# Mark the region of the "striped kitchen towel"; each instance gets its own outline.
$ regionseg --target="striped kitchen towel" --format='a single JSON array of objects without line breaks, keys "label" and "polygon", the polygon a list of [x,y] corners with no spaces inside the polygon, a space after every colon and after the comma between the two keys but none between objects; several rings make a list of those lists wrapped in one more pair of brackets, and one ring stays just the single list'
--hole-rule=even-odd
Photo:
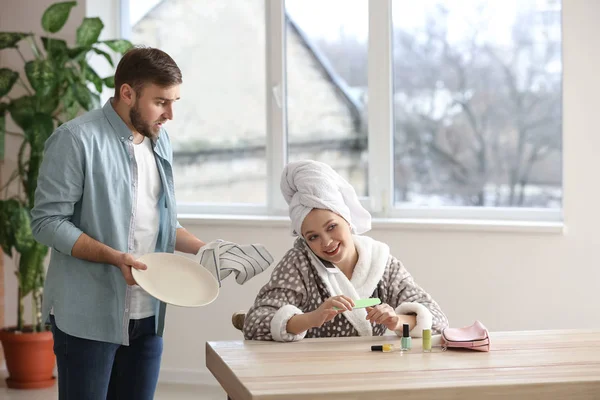
[{"label": "striped kitchen towel", "polygon": [[248,280],[264,271],[273,263],[274,259],[264,246],[259,244],[241,245],[231,242],[221,240],[217,240],[207,244],[200,249],[196,256],[197,261],[211,272],[215,277],[221,287],[221,281],[233,273],[238,284],[243,284]]}]

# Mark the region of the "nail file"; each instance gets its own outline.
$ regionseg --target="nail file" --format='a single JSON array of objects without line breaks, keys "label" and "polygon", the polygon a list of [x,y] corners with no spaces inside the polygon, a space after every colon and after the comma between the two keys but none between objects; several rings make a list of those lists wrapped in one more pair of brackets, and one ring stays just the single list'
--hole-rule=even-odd
[{"label": "nail file", "polygon": [[[378,298],[365,298],[367,299],[363,299],[355,300],[354,303],[353,309],[357,309],[375,306],[376,305],[381,304],[381,300]],[[336,307],[334,307],[334,309],[339,309]]]}]

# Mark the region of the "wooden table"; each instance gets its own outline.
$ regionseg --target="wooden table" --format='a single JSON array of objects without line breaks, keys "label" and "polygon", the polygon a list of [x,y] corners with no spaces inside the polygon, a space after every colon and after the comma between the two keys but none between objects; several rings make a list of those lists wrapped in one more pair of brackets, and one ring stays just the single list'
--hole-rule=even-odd
[{"label": "wooden table", "polygon": [[520,399],[600,399],[600,331],[569,330],[556,331],[503,332],[491,333],[492,349],[489,353],[461,350],[442,351],[434,348],[433,353],[422,353],[420,339],[413,339],[413,349],[408,352],[383,353],[370,351],[371,344],[392,343],[399,347],[400,341],[396,336],[310,339],[289,343],[246,341],[207,342],[206,347],[206,365],[233,400],[260,399],[369,399],[435,399],[480,399],[497,398]]}]

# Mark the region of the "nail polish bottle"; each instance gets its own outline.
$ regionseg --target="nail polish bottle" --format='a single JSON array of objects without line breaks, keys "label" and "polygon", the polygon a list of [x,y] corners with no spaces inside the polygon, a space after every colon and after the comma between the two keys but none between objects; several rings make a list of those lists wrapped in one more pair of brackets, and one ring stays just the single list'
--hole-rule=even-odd
[{"label": "nail polish bottle", "polygon": [[392,344],[384,344],[382,345],[372,345],[371,347],[371,351],[387,352],[391,352],[394,351],[394,345]]},{"label": "nail polish bottle", "polygon": [[409,325],[407,324],[403,324],[403,335],[401,339],[401,350],[406,351],[411,349],[411,339],[409,331]]},{"label": "nail polish bottle", "polygon": [[422,334],[422,348],[423,352],[431,352],[432,350],[432,342],[431,329],[423,329]]}]

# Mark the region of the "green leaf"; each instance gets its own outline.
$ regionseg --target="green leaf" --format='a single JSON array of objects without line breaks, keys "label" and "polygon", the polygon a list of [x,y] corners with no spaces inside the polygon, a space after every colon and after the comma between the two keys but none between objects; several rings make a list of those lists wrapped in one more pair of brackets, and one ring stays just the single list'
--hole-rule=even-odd
[{"label": "green leaf", "polygon": [[32,266],[35,254],[34,252],[27,252],[23,254],[22,253],[19,262],[19,272],[17,275],[18,285],[19,289],[18,294],[22,298],[28,295],[32,292],[33,280],[33,275],[35,270]]},{"label": "green leaf", "polygon": [[101,100],[100,95],[90,92],[90,95],[92,103],[92,109],[96,109],[100,108],[101,104],[100,102]]},{"label": "green leaf", "polygon": [[56,89],[48,96],[42,97],[36,96],[36,102],[37,106],[36,110],[42,113],[53,115],[55,111],[59,105],[60,97]]},{"label": "green leaf", "polygon": [[11,90],[20,75],[18,73],[7,68],[0,68],[0,97],[7,95]]},{"label": "green leaf", "polygon": [[87,53],[90,49],[86,47],[76,47],[71,49],[70,50],[69,48],[67,53],[69,58],[72,59],[76,59]]},{"label": "green leaf", "polygon": [[19,294],[21,298],[26,296],[38,287],[38,279],[37,279],[40,269],[43,268],[43,259],[47,251],[47,250],[34,241],[31,247],[22,253],[19,263],[19,267],[18,280],[20,289]]},{"label": "green leaf", "polygon": [[111,56],[106,52],[94,47],[92,50],[96,52],[96,53],[105,57],[105,58],[112,67],[114,67],[114,63]]},{"label": "green leaf", "polygon": [[25,131],[31,127],[36,112],[39,112],[52,115],[58,106],[60,99],[56,96],[48,96],[43,98],[34,96],[23,96],[10,102],[7,108],[12,118],[19,127],[24,131]]},{"label": "green leaf", "polygon": [[0,32],[0,49],[11,48],[17,48],[17,44],[25,37],[32,36],[28,33],[6,32]]},{"label": "green leaf", "polygon": [[132,43],[127,40],[122,39],[119,39],[115,40],[110,40],[102,41],[102,43],[106,44],[109,48],[118,53],[123,54],[133,47]]},{"label": "green leaf", "polygon": [[69,85],[69,87],[75,82],[80,80],[79,73],[78,69],[72,68],[66,68],[63,72]]},{"label": "green leaf", "polygon": [[5,115],[1,115],[0,118],[0,162],[4,160],[5,148],[6,125],[6,119]]},{"label": "green leaf", "polygon": [[26,75],[33,89],[41,96],[48,96],[56,86],[57,80],[57,75],[51,63],[47,60],[35,60],[25,63],[25,69]]},{"label": "green leaf", "polygon": [[15,237],[15,229],[16,227],[13,223],[13,217],[18,211],[21,205],[16,199],[8,199],[6,200],[0,200],[0,245],[5,254],[11,257],[12,255],[12,249],[15,245],[16,240]]},{"label": "green leaf", "polygon": [[35,113],[36,102],[36,98],[33,96],[23,96],[10,102],[8,109],[10,113],[12,118],[19,127],[24,130],[30,126],[32,118]]},{"label": "green leaf", "polygon": [[27,168],[26,177],[24,180],[25,193],[27,197],[27,203],[31,209],[34,207],[35,199],[35,193],[40,169],[43,157],[43,146],[44,142],[42,137],[43,133],[35,136],[35,140],[32,144],[29,155],[29,158],[27,162]]},{"label": "green leaf", "polygon": [[19,149],[17,157],[17,168],[18,176],[20,179],[23,187],[27,187],[27,168],[28,160],[26,159],[25,152],[28,148],[28,140],[23,140]]},{"label": "green leaf", "polygon": [[66,2],[56,3],[47,8],[44,13],[42,17],[42,26],[44,30],[51,33],[55,33],[62,29],[68,19],[71,9],[76,6],[77,2],[73,1]]},{"label": "green leaf", "polygon": [[32,234],[30,223],[29,211],[24,207],[21,206],[13,212],[12,219],[12,223],[15,230],[15,243],[14,245],[17,251],[22,254],[28,251],[33,245],[35,241]]},{"label": "green leaf", "polygon": [[73,92],[72,87],[65,91],[65,93],[62,98],[64,114],[65,114],[66,120],[70,120],[74,118],[78,113],[81,108],[80,104],[77,101]]},{"label": "green leaf", "polygon": [[98,92],[102,92],[103,86],[103,81],[97,73],[86,63],[82,64],[82,68],[84,75],[85,79],[93,83]]},{"label": "green leaf", "polygon": [[85,85],[78,81],[75,81],[71,88],[76,100],[84,109],[88,111],[92,109],[93,105],[91,95],[91,93]]},{"label": "green leaf", "polygon": [[34,114],[28,129],[24,130],[24,134],[32,149],[37,150],[42,150],[45,142],[54,130],[54,123],[51,115],[38,112]]},{"label": "green leaf", "polygon": [[104,85],[109,88],[115,88],[115,85],[114,76],[110,76],[103,79]]},{"label": "green leaf", "polygon": [[76,35],[76,42],[78,46],[86,47],[90,47],[97,42],[104,25],[98,16],[93,18],[84,18],[82,23],[77,30]]},{"label": "green leaf", "polygon": [[59,61],[68,55],[69,49],[68,49],[66,41],[62,40],[45,37],[41,37],[42,42],[45,50],[48,55],[48,58],[54,61]]},{"label": "green leaf", "polygon": [[8,105],[5,103],[0,103],[0,161],[4,161],[5,146],[6,124],[6,120],[5,113]]}]

